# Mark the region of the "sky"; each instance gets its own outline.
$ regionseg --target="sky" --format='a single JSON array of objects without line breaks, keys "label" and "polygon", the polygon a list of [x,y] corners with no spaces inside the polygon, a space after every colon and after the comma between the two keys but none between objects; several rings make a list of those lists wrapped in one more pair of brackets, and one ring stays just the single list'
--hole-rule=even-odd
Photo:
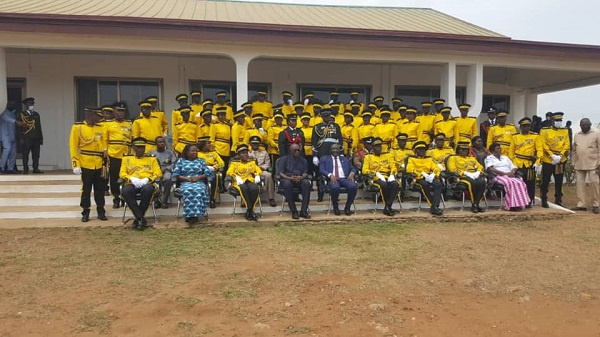
[{"label": "sky", "polygon": [[[321,4],[351,6],[412,7],[432,8],[447,14],[515,39],[522,40],[600,45],[600,21],[597,16],[600,11],[600,1],[587,0],[430,0],[306,0],[302,4]],[[538,97],[538,115],[543,117],[547,111],[564,111],[566,120],[572,120],[574,126],[579,124],[579,120],[584,117],[590,118],[593,124],[600,124],[600,108],[590,99],[600,97],[600,85],[540,95]],[[298,3],[298,0],[251,0],[258,2]]]}]

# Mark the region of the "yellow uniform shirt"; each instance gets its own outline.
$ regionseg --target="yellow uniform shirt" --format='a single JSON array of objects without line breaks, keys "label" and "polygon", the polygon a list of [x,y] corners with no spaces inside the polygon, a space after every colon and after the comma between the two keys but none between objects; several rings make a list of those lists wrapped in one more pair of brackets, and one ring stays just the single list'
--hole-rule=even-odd
[{"label": "yellow uniform shirt", "polygon": [[305,140],[305,144],[303,145],[304,149],[304,154],[307,156],[311,156],[313,155],[312,144],[312,136],[313,128],[314,127],[311,126],[307,127],[302,127],[301,129],[304,135]]},{"label": "yellow uniform shirt", "polygon": [[125,155],[129,153],[132,137],[132,125],[131,121],[125,120],[120,121],[112,120],[112,121],[103,123],[105,128],[107,132],[108,146],[108,156],[115,158],[121,158]]},{"label": "yellow uniform shirt", "polygon": [[231,153],[231,126],[227,123],[218,121],[211,124],[210,136],[210,140],[214,147],[217,153],[222,156],[228,157]]},{"label": "yellow uniform shirt", "polygon": [[398,148],[392,150],[393,157],[397,168],[398,173],[399,172],[404,171],[404,166],[405,160],[408,156],[413,155],[414,155],[414,153],[411,149],[407,148],[402,149]]},{"label": "yellow uniform shirt", "polygon": [[242,123],[242,125],[236,122],[231,128],[231,137],[232,143],[231,147],[232,151],[236,151],[238,146],[242,144],[243,144],[245,138],[246,130],[246,129]]},{"label": "yellow uniform shirt", "polygon": [[420,132],[418,138],[419,141],[424,141],[428,144],[430,144],[432,140],[431,135],[434,134],[435,115],[428,114],[430,115],[418,116],[418,122],[420,126]]},{"label": "yellow uniform shirt", "polygon": [[198,158],[204,159],[204,160],[208,166],[213,166],[217,171],[223,168],[224,168],[224,162],[221,158],[216,151],[212,151],[208,152],[199,151],[198,154]]},{"label": "yellow uniform shirt", "polygon": [[510,146],[512,135],[517,133],[515,126],[507,123],[505,126],[495,125],[491,127],[488,131],[487,139],[487,143],[486,143],[488,147],[494,143],[499,143],[502,151],[502,155],[509,156]]},{"label": "yellow uniform shirt", "polygon": [[418,139],[421,134],[421,127],[419,122],[415,121],[416,120],[410,121],[406,120],[401,126],[399,130],[399,133],[403,133],[407,134],[408,137],[406,147],[411,149],[413,145]]},{"label": "yellow uniform shirt", "polygon": [[452,119],[449,119],[445,121],[443,119],[435,123],[434,128],[434,134],[442,133],[446,136],[445,145],[446,146],[450,146],[451,140],[455,143],[455,139],[456,121]]},{"label": "yellow uniform shirt", "polygon": [[255,176],[262,174],[262,171],[253,159],[246,162],[242,162],[241,160],[234,160],[230,162],[228,169],[226,173],[227,176],[233,177],[232,182],[232,186],[237,186],[236,176],[241,178],[245,182],[254,182]]},{"label": "yellow uniform shirt", "polygon": [[203,105],[201,104],[191,104],[190,106],[191,110],[190,117],[190,121],[194,121],[197,122],[202,119],[200,115],[199,115],[203,110]]},{"label": "yellow uniform shirt", "polygon": [[570,142],[568,134],[568,129],[564,128],[560,128],[548,127],[549,128],[544,128],[540,131],[540,135],[543,148],[543,153],[542,162],[547,163],[551,163],[552,161],[551,155],[562,155],[561,163],[567,162],[567,156],[569,152],[570,148]]},{"label": "yellow uniform shirt", "polygon": [[440,166],[445,167],[445,161],[447,157],[454,154],[455,152],[453,148],[449,147],[444,147],[440,149],[436,147],[427,151],[427,156],[431,157],[436,163],[442,165]]},{"label": "yellow uniform shirt", "polygon": [[[352,154],[356,152],[358,145],[358,140],[359,140],[357,128],[352,124],[344,124],[341,128],[342,137],[343,145],[343,154],[349,157]],[[310,144],[308,141],[306,143]]]},{"label": "yellow uniform shirt", "polygon": [[202,123],[197,125],[196,135],[198,139],[199,138],[204,137],[202,138],[209,137],[210,139],[210,131],[212,123],[210,124],[205,124],[203,121]]},{"label": "yellow uniform shirt", "polygon": [[178,153],[182,153],[186,145],[193,145],[197,144],[197,131],[198,127],[196,123],[191,121],[187,122],[182,121],[173,126],[173,146],[174,150]]},{"label": "yellow uniform shirt", "polygon": [[267,132],[268,136],[267,138],[268,140],[268,153],[271,154],[279,155],[278,141],[279,133],[287,127],[283,125],[279,126],[274,123],[268,128]]},{"label": "yellow uniform shirt", "polygon": [[251,128],[247,130],[246,130],[243,143],[249,145],[250,143],[250,138],[254,136],[257,136],[261,138],[261,148],[266,149],[268,145],[268,136],[267,132],[263,128],[262,134],[259,129],[255,128]]},{"label": "yellow uniform shirt", "polygon": [[229,121],[233,121],[233,111],[232,107],[226,104],[221,104],[215,103],[213,106],[212,114],[215,116],[217,116],[217,109],[220,108],[225,107],[226,109],[226,119]]},{"label": "yellow uniform shirt", "polygon": [[285,103],[284,103],[281,108],[282,111],[285,117],[286,117],[290,114],[295,113],[295,110],[293,104]]},{"label": "yellow uniform shirt", "polygon": [[271,118],[273,115],[273,105],[271,102],[267,101],[262,102],[256,101],[252,103],[252,112],[253,116],[258,113],[262,114],[264,117]]},{"label": "yellow uniform shirt", "polygon": [[456,123],[454,137],[455,143],[462,142],[471,142],[472,138],[476,136],[478,132],[477,129],[477,121],[475,117],[468,116],[464,118],[463,117],[459,117],[455,119]]},{"label": "yellow uniform shirt", "polygon": [[152,182],[161,177],[162,177],[162,172],[158,161],[156,157],[146,155],[139,158],[133,155],[123,156],[122,164],[120,170],[119,177],[124,180],[125,184],[130,185],[130,178],[133,177],[140,179],[148,178]]},{"label": "yellow uniform shirt", "polygon": [[441,171],[434,159],[428,156],[422,157],[411,156],[407,158],[407,163],[405,169],[406,173],[415,175],[417,180],[424,179],[421,173],[425,173],[429,174],[433,173],[439,178]]},{"label": "yellow uniform shirt", "polygon": [[[529,168],[536,164],[540,164],[543,156],[543,146],[541,137],[536,133],[530,132],[527,134],[523,134],[519,133],[512,136],[509,152],[509,157],[515,166],[519,168]],[[534,159],[530,157],[536,157],[535,161]]]},{"label": "yellow uniform shirt", "polygon": [[[168,132],[168,127],[169,125],[165,114],[164,111],[158,110],[155,110],[151,111],[151,116],[153,116],[159,119],[161,124],[162,132],[163,130],[163,135],[166,135]],[[138,117],[143,118],[143,113],[142,115],[141,111]]]},{"label": "yellow uniform shirt", "polygon": [[447,165],[447,170],[452,173],[456,174],[461,177],[464,177],[464,173],[467,172],[471,173],[480,172],[483,174],[479,177],[483,177],[484,170],[483,166],[479,163],[475,157],[469,156],[465,156],[453,155],[448,158]]},{"label": "yellow uniform shirt", "polygon": [[106,129],[103,125],[99,124],[90,125],[85,122],[79,122],[81,123],[76,123],[72,126],[69,145],[72,163],[72,168],[99,169],[102,167],[104,153],[107,149],[108,144],[107,139],[107,133]]},{"label": "yellow uniform shirt", "polygon": [[369,153],[364,157],[362,169],[362,174],[372,176],[372,180],[376,180],[380,179],[374,174],[379,172],[387,179],[391,174],[395,175],[397,172],[397,168],[395,163],[394,158],[391,153],[382,153],[378,156],[373,153]]},{"label": "yellow uniform shirt", "polygon": [[160,136],[163,136],[163,132],[161,122],[159,118],[151,115],[150,117],[140,117],[134,120],[132,124],[132,138],[142,137],[146,139],[146,145],[145,149],[147,153],[156,149],[155,139]]},{"label": "yellow uniform shirt", "polygon": [[382,148],[382,152],[389,152],[390,149],[397,146],[396,143],[396,136],[398,132],[396,124],[390,121],[379,124],[375,126],[373,133],[373,137],[378,137],[382,139],[383,143]]}]

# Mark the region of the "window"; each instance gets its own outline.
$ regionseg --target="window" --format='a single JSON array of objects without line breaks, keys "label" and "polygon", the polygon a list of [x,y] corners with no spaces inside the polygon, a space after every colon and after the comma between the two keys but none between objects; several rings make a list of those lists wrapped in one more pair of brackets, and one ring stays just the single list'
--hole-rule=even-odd
[{"label": "window", "polygon": [[[215,100],[217,91],[225,91],[229,94],[227,98],[231,100],[231,104],[234,108],[238,106],[236,101],[237,91],[236,82],[212,82],[197,80],[190,80],[190,91],[201,91],[203,95],[203,99],[211,99]],[[251,101],[255,100],[258,91],[266,91],[268,101],[271,96],[270,87],[270,83],[249,82],[248,85],[248,100]]]},{"label": "window", "polygon": [[483,95],[483,97],[482,112],[493,106],[494,107],[499,110],[502,110],[509,111],[510,105],[510,96],[504,95]]},{"label": "window", "polygon": [[77,78],[76,83],[77,111],[76,120],[80,121],[84,119],[84,107],[89,106],[94,106],[94,107],[113,104],[117,102],[123,102],[129,107],[125,118],[131,118],[137,115],[138,110],[137,106],[139,102],[149,96],[160,96],[160,81],[156,80],[137,80],[103,79]]},{"label": "window", "polygon": [[371,87],[363,85],[332,85],[310,84],[299,84],[298,87],[300,94],[299,98],[296,100],[303,100],[305,94],[312,92],[317,100],[319,100],[324,103],[328,103],[330,101],[330,97],[329,93],[336,90],[339,94],[339,102],[350,102],[350,93],[354,91],[358,92],[359,96],[358,100],[364,102],[369,102],[371,95]]},{"label": "window", "polygon": [[[403,100],[403,104],[405,104],[409,106],[413,106],[420,109],[421,103],[425,101],[431,102],[435,99],[440,97],[440,87],[432,87],[424,86],[426,87],[404,86],[395,86],[395,97],[399,97]],[[456,87],[456,100],[458,104],[463,103],[466,98],[466,87]]]}]

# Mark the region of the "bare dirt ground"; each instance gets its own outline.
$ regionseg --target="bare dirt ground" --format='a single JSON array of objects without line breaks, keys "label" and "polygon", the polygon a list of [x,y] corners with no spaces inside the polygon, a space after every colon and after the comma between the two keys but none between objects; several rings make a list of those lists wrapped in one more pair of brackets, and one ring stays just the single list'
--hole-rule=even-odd
[{"label": "bare dirt ground", "polygon": [[[137,232],[120,228],[84,228],[18,229],[0,230],[0,336],[289,336],[600,336],[600,216],[587,212],[549,220],[510,221],[501,215],[487,221],[451,223],[417,220],[407,223],[366,223],[358,221],[345,225],[168,229]],[[572,189],[567,189],[566,204],[573,207]]]}]

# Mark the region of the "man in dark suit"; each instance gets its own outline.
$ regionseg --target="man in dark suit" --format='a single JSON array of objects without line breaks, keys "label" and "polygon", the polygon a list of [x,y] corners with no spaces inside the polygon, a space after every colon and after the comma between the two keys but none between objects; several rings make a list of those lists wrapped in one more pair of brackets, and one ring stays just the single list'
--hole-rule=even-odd
[{"label": "man in dark suit", "polygon": [[338,204],[340,191],[341,186],[347,189],[347,200],[344,209],[344,213],[351,216],[351,212],[350,208],[353,203],[356,196],[358,187],[354,180],[356,171],[347,158],[340,156],[340,144],[333,144],[330,149],[330,155],[323,156],[321,157],[319,166],[320,174],[328,179],[328,183],[330,188],[330,194],[334,212],[335,215],[341,215]]},{"label": "man in dark suit", "polygon": [[29,154],[31,153],[34,174],[39,174],[43,173],[39,168],[40,147],[43,145],[43,137],[40,114],[34,110],[35,100],[33,97],[28,97],[22,101],[26,109],[19,114],[18,120],[22,122],[20,129],[20,136],[23,143],[22,157],[23,163],[23,174],[29,174]]},{"label": "man in dark suit", "polygon": [[492,144],[486,144],[487,139],[487,135],[489,131],[490,128],[496,124],[496,117],[497,109],[494,107],[489,107],[486,111],[488,119],[480,124],[480,131],[479,135],[481,136],[483,141],[486,148]]},{"label": "man in dark suit", "polygon": [[[298,219],[301,217],[308,219],[311,217],[308,212],[308,207],[310,196],[311,183],[308,178],[308,165],[306,159],[300,155],[300,146],[294,143],[290,145],[290,154],[282,157],[277,160],[276,171],[279,177],[280,185],[284,192],[284,196],[287,201],[292,214],[292,219]],[[302,203],[300,213],[298,213],[295,203],[294,187],[301,187]]]}]

